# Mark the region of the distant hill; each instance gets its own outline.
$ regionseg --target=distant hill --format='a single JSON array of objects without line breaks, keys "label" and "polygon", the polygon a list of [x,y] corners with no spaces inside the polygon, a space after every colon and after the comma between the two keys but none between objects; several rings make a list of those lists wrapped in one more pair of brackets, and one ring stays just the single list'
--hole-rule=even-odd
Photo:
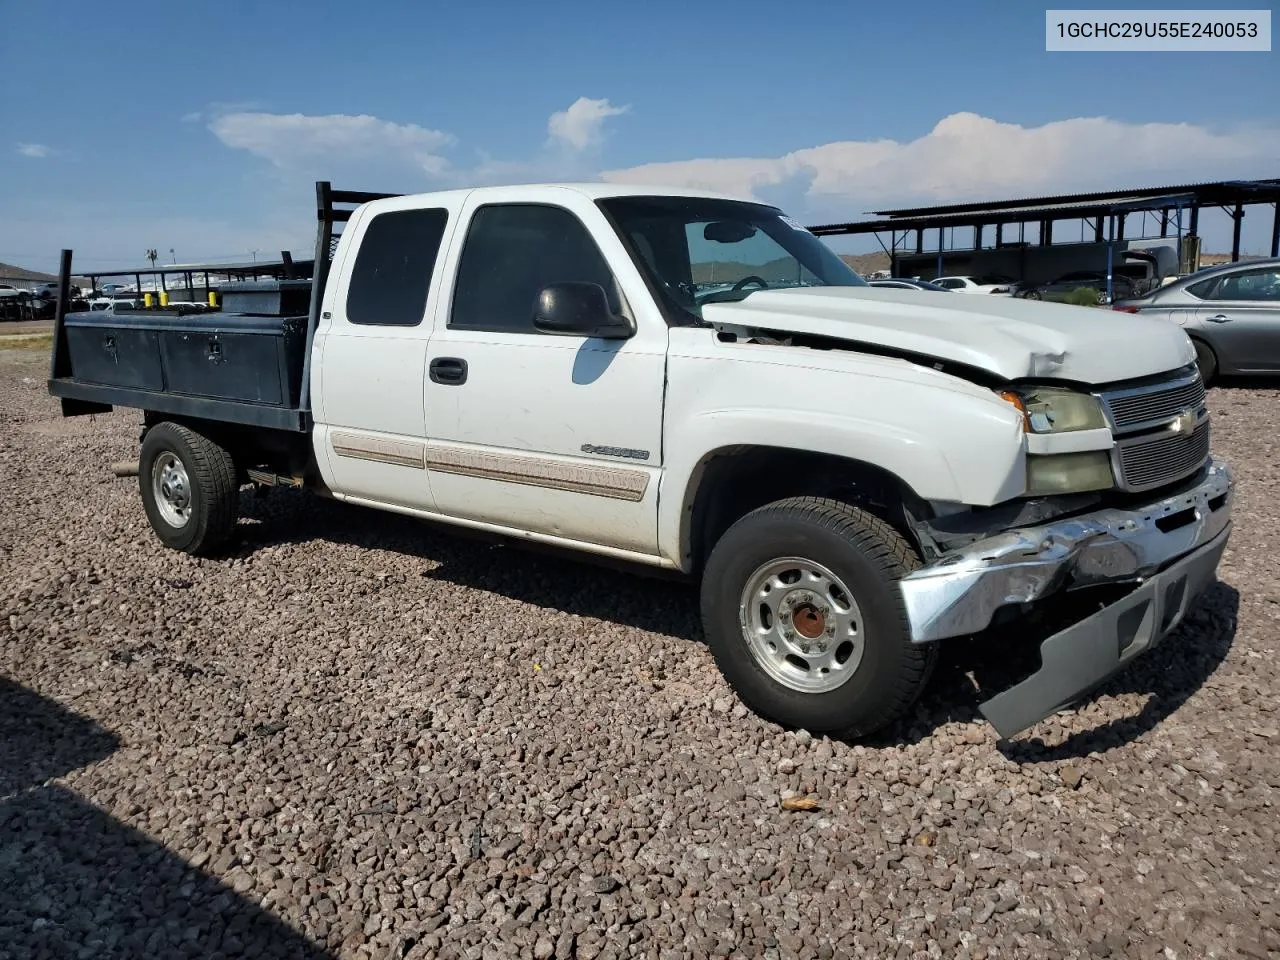
[{"label": "distant hill", "polygon": [[46,282],[52,282],[57,280],[56,275],[47,274],[39,271],[30,270],[11,264],[0,262],[0,282],[4,282],[19,286],[24,286]]},{"label": "distant hill", "polygon": [[[757,276],[768,282],[796,280],[796,262],[789,258],[780,258],[762,265],[751,265],[736,261],[718,261],[695,265],[693,280],[697,283],[735,283],[750,276]],[[890,261],[886,254],[880,253],[840,256],[856,272],[862,275],[878,270],[888,270]]]},{"label": "distant hill", "polygon": [[796,261],[790,258],[780,258],[762,265],[750,264],[738,261],[720,261],[695,264],[693,270],[693,282],[698,283],[733,283],[751,276],[756,276],[768,282],[786,280],[795,280],[797,272]]},{"label": "distant hill", "polygon": [[[0,283],[5,283],[24,289],[44,283],[57,282],[57,275],[31,270],[7,263],[0,262]],[[85,278],[73,277],[71,283],[87,288],[88,282]]]},{"label": "distant hill", "polygon": [[865,276],[871,273],[882,270],[890,270],[890,260],[889,255],[881,251],[871,253],[852,255],[848,254],[840,255],[842,260],[860,275]]}]

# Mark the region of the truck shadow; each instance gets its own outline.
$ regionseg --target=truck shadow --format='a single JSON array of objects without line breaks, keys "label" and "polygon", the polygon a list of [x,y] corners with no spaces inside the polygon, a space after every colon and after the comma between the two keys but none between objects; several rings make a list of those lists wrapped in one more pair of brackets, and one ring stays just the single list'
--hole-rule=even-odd
[{"label": "truck shadow", "polygon": [[[240,526],[246,551],[269,544],[320,539],[414,556],[434,564],[423,576],[534,605],[702,643],[703,639],[696,588],[687,582],[654,576],[645,568],[618,569],[539,548],[497,543],[427,523],[412,524],[393,514],[288,493],[275,494],[245,511],[258,522]],[[1202,686],[1229,652],[1235,633],[1239,596],[1234,589],[1218,581],[1201,597],[1172,636],[1087,697],[1082,703],[1130,693],[1149,696],[1139,713],[1071,736],[1054,746],[1037,738],[1002,741],[999,749],[1016,762],[1042,762],[1080,756],[1128,743],[1159,724]],[[1038,668],[1038,642],[1007,632],[945,642],[930,685],[910,715],[863,744],[884,747],[920,741],[948,722],[985,723],[977,705],[1024,678]]]},{"label": "truck shadow", "polygon": [[242,496],[242,515],[251,521],[238,526],[242,552],[250,553],[264,546],[320,540],[374,550],[387,550],[426,561],[432,568],[422,572],[422,577],[501,595],[537,606],[689,639],[702,639],[696,592],[690,584],[654,569],[533,545],[511,544],[462,528],[409,519],[392,513],[315,498],[290,491],[274,491],[262,500]]},{"label": "truck shadow", "polygon": [[[1000,741],[998,748],[1008,758],[1019,763],[1053,762],[1085,756],[1124,745],[1150,731],[1179,708],[1204,685],[1227,656],[1235,637],[1240,594],[1232,587],[1217,581],[1199,598],[1178,627],[1162,643],[1068,709],[1081,710],[1102,699],[1134,694],[1147,697],[1139,712],[1070,734],[1059,742],[1048,743],[1042,738],[1024,733],[1013,739]],[[1015,684],[1039,668],[1038,638],[1033,643],[1009,630],[944,643],[930,686],[912,715],[886,734],[895,744],[921,739],[945,722],[985,722],[978,710],[978,704]]]},{"label": "truck shadow", "polygon": [[118,738],[97,724],[0,675],[0,945],[4,957],[142,957],[157,958],[241,956],[319,960],[330,955],[233,890],[63,786],[47,782],[105,758],[120,746]]}]

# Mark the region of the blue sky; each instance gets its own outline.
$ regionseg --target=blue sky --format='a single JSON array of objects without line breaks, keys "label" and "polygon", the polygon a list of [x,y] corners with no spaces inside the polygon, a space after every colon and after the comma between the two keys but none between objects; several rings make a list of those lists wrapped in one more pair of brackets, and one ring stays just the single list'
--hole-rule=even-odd
[{"label": "blue sky", "polygon": [[[0,146],[0,260],[48,269],[62,246],[74,247],[81,268],[133,267],[149,246],[187,261],[246,258],[251,251],[305,250],[310,242],[312,181],[324,177],[344,188],[403,191],[495,182],[595,178],[709,186],[778,202],[806,223],[851,218],[887,206],[1222,178],[1280,175],[1280,67],[1276,53],[1128,54],[1044,52],[1044,7],[1025,3],[688,3],[509,3],[313,2],[308,4],[116,2],[107,14],[100,4],[69,0],[58,5],[8,4],[5,15],[6,43],[3,142]],[[1245,246],[1259,251],[1269,240],[1270,214],[1259,209],[1246,219]],[[1206,244],[1219,248],[1228,236],[1223,218],[1205,217]]]}]

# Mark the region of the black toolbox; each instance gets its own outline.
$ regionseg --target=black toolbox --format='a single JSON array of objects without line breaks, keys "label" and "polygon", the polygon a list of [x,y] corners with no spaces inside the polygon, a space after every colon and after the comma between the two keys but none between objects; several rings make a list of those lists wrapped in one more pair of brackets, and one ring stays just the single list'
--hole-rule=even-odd
[{"label": "black toolbox", "polygon": [[65,329],[72,380],[121,388],[282,407],[298,407],[306,338],[307,316],[278,317],[221,313],[181,316],[151,312],[98,311],[66,314]]}]

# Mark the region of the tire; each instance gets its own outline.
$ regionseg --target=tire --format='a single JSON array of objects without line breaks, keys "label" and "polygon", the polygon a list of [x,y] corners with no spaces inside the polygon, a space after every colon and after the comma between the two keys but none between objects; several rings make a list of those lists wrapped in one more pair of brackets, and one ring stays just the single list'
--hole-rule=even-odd
[{"label": "tire", "polygon": [[1196,361],[1203,383],[1207,386],[1216,378],[1218,371],[1218,363],[1214,350],[1201,340],[1193,338],[1192,342],[1195,349]]},{"label": "tire", "polygon": [[139,466],[140,493],[149,522],[159,539],[168,547],[194,555],[207,556],[216,553],[229,539],[237,521],[239,492],[234,461],[227,451],[204,435],[172,422],[162,422],[148,430],[142,442]]},{"label": "tire", "polygon": [[1038,291],[1032,290],[1027,292],[1024,296],[1025,299],[1038,301],[1042,299],[1042,295]]},{"label": "tire", "polygon": [[[777,501],[753,511],[734,523],[714,547],[705,568],[701,589],[702,618],[707,641],[720,670],[749,709],[786,726],[849,738],[863,737],[897,720],[916,700],[927,682],[937,657],[936,644],[913,645],[897,581],[920,564],[911,546],[884,521],[851,505],[828,499],[804,497]],[[770,571],[786,566],[807,567],[799,584],[788,583],[789,573],[770,580]],[[835,628],[817,655],[805,635],[823,628]],[[781,610],[799,601],[788,621],[782,611],[768,630],[770,603]],[[839,595],[851,601],[851,613],[842,613]],[[823,578],[836,580],[837,591],[827,591]],[[826,614],[807,601],[817,596]],[[770,641],[777,642],[776,652],[767,651]]]}]

